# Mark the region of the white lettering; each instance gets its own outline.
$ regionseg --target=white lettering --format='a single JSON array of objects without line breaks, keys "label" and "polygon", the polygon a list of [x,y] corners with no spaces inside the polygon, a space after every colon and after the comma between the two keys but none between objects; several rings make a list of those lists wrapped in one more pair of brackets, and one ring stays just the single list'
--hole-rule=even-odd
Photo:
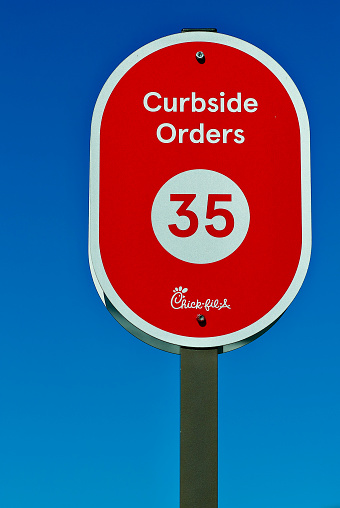
[{"label": "white lettering", "polygon": [[180,285],[180,288],[175,288],[174,293],[171,298],[170,303],[172,308],[177,310],[180,309],[200,309],[204,308],[208,311],[211,309],[215,309],[220,310],[224,308],[231,309],[231,307],[227,299],[224,299],[223,302],[218,299],[212,300],[207,298],[204,303],[197,299],[191,301],[185,299],[184,295],[188,290],[187,288],[183,289]]},{"label": "white lettering", "polygon": [[179,132],[179,143],[183,143],[183,137],[184,133],[188,132],[190,130],[188,129],[181,129],[180,127]]},{"label": "white lettering", "polygon": [[[242,144],[245,140],[244,131],[241,129],[223,129],[222,133],[217,129],[209,129],[205,134],[205,128],[204,123],[199,123],[199,128],[195,128],[190,130],[187,128],[176,128],[175,126],[169,123],[163,123],[158,126],[157,131],[157,139],[164,144],[171,143],[175,140],[178,132],[178,142],[182,144],[187,141],[190,141],[195,144],[202,143],[206,141],[212,144],[215,144],[221,141],[225,144],[228,142],[228,134],[235,132],[234,135],[233,141],[238,144]],[[170,129],[170,134],[164,133],[164,129]],[[187,138],[183,135],[188,133]]]},{"label": "white lettering", "polygon": [[210,112],[214,112],[218,111],[217,98],[209,98],[208,101],[209,107],[207,108]]},{"label": "white lettering", "polygon": [[184,106],[185,102],[190,101],[190,98],[180,98],[180,112],[184,112]]},{"label": "white lettering", "polygon": [[168,99],[166,96],[164,99],[164,110],[165,112],[169,112],[174,111],[172,112],[177,112],[177,98],[173,98],[172,108],[169,108],[168,103]]},{"label": "white lettering", "polygon": [[[227,103],[227,107],[230,112],[241,112],[241,93],[237,93],[237,98],[230,98]],[[237,103],[236,108],[233,108],[231,104],[235,102]]]},{"label": "white lettering", "polygon": [[234,142],[240,144],[244,142],[245,140],[245,138],[241,133],[245,132],[241,129],[237,129],[234,134],[235,134]]},{"label": "white lettering", "polygon": [[209,129],[206,135],[207,139],[207,141],[210,143],[218,143],[220,140],[220,132],[216,129]]},{"label": "white lettering", "polygon": [[234,132],[233,131],[233,129],[223,129],[223,143],[227,143],[227,139],[228,133]]},{"label": "white lettering", "polygon": [[220,100],[220,108],[221,112],[224,112],[224,97],[225,93],[224,92],[220,92],[221,99]]},{"label": "white lettering", "polygon": [[256,111],[258,107],[258,104],[256,100],[252,98],[249,98],[244,101],[244,110],[251,113]]},{"label": "white lettering", "polygon": [[[179,112],[185,112],[185,102],[191,102],[191,112],[202,112],[206,109],[210,112],[215,112],[219,111],[223,113],[225,110],[225,92],[220,92],[220,99],[213,97],[206,99],[196,96],[196,92],[191,92],[191,97],[174,97],[171,99],[167,97],[162,98],[161,94],[157,92],[148,92],[143,99],[143,104],[146,110],[152,112],[156,112],[162,109],[166,112],[177,112],[179,103]],[[227,100],[227,110],[233,113],[242,111],[242,107],[245,112],[250,113],[256,112],[258,108],[258,104],[255,98],[246,98],[242,104],[242,97],[241,92],[238,92],[236,97],[232,97]],[[162,99],[161,104],[154,99]],[[172,100],[172,106],[169,105]],[[149,104],[150,101],[152,105]]]},{"label": "white lettering", "polygon": [[182,292],[180,291],[174,293],[171,299],[171,304],[172,308],[177,309],[183,308],[182,307],[182,303],[184,296]]},{"label": "white lettering", "polygon": [[161,108],[161,106],[159,105],[153,108],[152,108],[148,105],[148,101],[149,97],[154,96],[155,96],[160,99],[161,97],[161,95],[159,93],[155,92],[149,92],[149,93],[145,95],[143,101],[144,108],[151,112],[155,112],[160,110]]},{"label": "white lettering", "polygon": [[[204,124],[202,123],[200,123],[200,128],[198,129],[192,129],[189,136],[190,136],[190,140],[194,143],[204,143]],[[199,139],[195,139],[194,135],[195,133],[199,133]]]},{"label": "white lettering", "polygon": [[[192,112],[200,112],[204,111],[206,107],[206,103],[204,99],[197,97],[196,99],[196,95],[195,92],[192,92],[192,99],[191,97],[192,103]],[[196,103],[199,102],[201,103],[201,107],[199,108],[200,109],[196,108]]]},{"label": "white lettering", "polygon": [[[176,129],[172,124],[166,123],[162,123],[164,124],[159,125],[157,129],[157,139],[163,143],[171,143],[176,137]],[[171,130],[171,137],[168,139],[164,139],[161,134],[161,132],[163,128],[170,128]]]}]

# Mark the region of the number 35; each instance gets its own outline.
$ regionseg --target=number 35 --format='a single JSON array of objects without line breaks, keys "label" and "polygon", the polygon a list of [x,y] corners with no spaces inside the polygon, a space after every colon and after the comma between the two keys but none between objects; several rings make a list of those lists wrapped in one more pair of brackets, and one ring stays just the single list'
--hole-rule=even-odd
[{"label": "number 35", "polygon": [[[231,194],[209,194],[207,202],[206,219],[212,219],[215,217],[220,216],[225,219],[225,225],[223,229],[216,229],[211,223],[205,226],[206,231],[212,236],[218,238],[222,238],[230,235],[234,228],[234,218],[231,212],[224,208],[215,208],[216,202],[231,202],[232,198]],[[170,232],[178,237],[185,238],[194,235],[198,228],[199,222],[197,215],[188,208],[195,198],[197,194],[170,194],[170,201],[177,201],[182,202],[176,213],[179,217],[186,216],[189,220],[189,225],[187,229],[181,229],[175,224],[168,225]]]}]

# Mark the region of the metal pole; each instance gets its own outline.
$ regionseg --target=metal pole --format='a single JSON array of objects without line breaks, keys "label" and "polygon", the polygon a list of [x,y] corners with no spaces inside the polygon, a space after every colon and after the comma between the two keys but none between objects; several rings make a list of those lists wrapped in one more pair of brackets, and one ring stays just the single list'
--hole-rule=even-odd
[{"label": "metal pole", "polygon": [[217,508],[218,504],[217,481],[217,449],[218,435],[217,412],[217,400],[218,384],[217,379],[218,349],[199,349],[181,348],[181,409],[180,468],[180,508]]}]

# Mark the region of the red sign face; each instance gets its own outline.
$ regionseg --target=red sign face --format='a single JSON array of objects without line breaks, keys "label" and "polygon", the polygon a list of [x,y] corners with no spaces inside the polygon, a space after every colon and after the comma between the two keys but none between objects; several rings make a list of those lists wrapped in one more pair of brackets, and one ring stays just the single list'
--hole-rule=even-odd
[{"label": "red sign face", "polygon": [[96,286],[110,311],[128,330],[146,342],[168,351],[179,352],[180,346],[201,348],[222,346],[225,352],[255,339],[284,312],[300,288],[309,264],[310,247],[309,128],[304,104],[294,84],[282,68],[262,51],[238,39],[215,33],[193,32],[166,37],[148,45],[132,55],[117,68],[106,83],[98,99],[94,113],[91,137],[90,241],[90,264]]}]

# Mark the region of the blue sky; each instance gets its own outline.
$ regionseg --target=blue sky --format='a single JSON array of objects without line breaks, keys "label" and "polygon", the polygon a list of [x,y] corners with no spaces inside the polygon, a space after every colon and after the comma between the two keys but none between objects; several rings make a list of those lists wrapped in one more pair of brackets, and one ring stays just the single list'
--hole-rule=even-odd
[{"label": "blue sky", "polygon": [[219,356],[219,506],[238,508],[340,508],[340,392],[338,304],[339,266],[339,88],[339,5],[337,1],[235,2],[220,1],[116,2],[101,1],[2,2],[0,23],[1,51],[1,229],[0,426],[0,505],[6,508],[88,508],[129,507],[167,508],[179,506],[179,356],[157,350],[135,339],[117,324],[100,301],[91,279],[87,256],[89,139],[92,111],[101,87],[117,65],[133,51],[154,39],[180,31],[184,27],[217,27],[218,31],[249,41],[276,59],[294,80],[306,104],[311,126],[313,250],[309,271],[300,292],[279,322],[261,338],[238,350]]}]

